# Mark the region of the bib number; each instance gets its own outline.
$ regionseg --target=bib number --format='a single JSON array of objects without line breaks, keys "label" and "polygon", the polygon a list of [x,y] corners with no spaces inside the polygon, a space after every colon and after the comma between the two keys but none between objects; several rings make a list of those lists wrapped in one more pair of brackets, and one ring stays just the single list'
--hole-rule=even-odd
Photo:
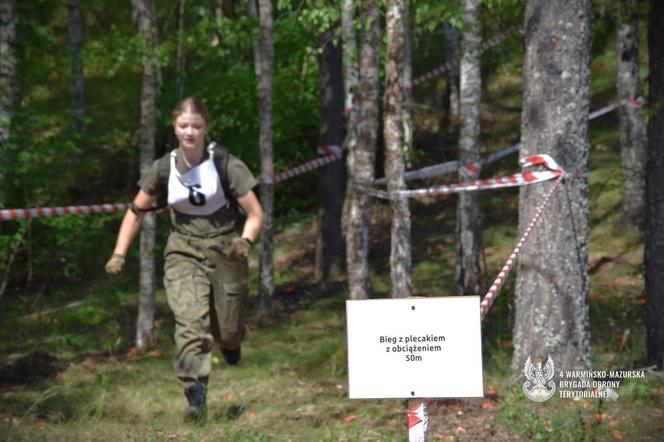
[{"label": "bib number", "polygon": [[187,186],[189,190],[189,202],[194,206],[202,206],[206,204],[206,200],[205,195],[201,193],[196,190],[201,188],[201,184],[194,184],[196,185]]}]

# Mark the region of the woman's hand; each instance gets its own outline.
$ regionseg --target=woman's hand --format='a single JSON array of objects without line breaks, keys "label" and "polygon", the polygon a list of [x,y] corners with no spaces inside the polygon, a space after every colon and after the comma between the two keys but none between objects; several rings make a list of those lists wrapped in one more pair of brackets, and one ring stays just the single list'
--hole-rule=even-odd
[{"label": "woman's hand", "polygon": [[239,237],[235,237],[231,242],[228,251],[228,255],[232,257],[237,258],[241,257],[243,258],[247,258],[252,244],[250,240],[246,238]]},{"label": "woman's hand", "polygon": [[122,272],[126,260],[124,255],[116,254],[114,253],[107,263],[106,262],[105,269],[106,273],[110,276],[119,276]]}]

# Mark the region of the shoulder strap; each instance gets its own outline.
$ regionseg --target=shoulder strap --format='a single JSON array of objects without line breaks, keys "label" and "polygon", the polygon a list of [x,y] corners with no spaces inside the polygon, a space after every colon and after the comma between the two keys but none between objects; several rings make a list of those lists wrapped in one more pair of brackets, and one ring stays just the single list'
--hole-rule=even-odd
[{"label": "shoulder strap", "polygon": [[230,185],[227,170],[229,154],[228,150],[223,146],[213,141],[214,144],[213,149],[213,153],[214,157],[213,160],[218,174],[219,174],[222,187],[227,198],[234,201],[234,198],[230,190]]}]

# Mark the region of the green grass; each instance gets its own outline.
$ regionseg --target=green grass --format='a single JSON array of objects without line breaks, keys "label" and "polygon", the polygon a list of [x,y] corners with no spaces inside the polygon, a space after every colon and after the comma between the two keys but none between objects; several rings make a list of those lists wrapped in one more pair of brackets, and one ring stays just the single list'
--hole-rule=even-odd
[{"label": "green grass", "polygon": [[[210,381],[208,422],[201,428],[181,424],[181,413],[186,402],[181,388],[172,375],[170,356],[171,344],[161,341],[154,353],[140,356],[129,356],[123,351],[113,354],[97,352],[59,361],[62,370],[56,376],[32,385],[5,392],[0,403],[0,433],[8,440],[161,440],[170,438],[192,440],[307,440],[337,440],[361,434],[369,440],[392,439],[401,434],[405,409],[399,401],[369,402],[347,400],[343,299],[338,296],[307,303],[307,308],[294,312],[278,321],[262,324],[252,323],[244,347],[243,363],[229,369],[217,354]],[[87,331],[99,339],[103,339],[103,327]],[[367,421],[381,422],[373,428],[366,430]],[[163,296],[159,296],[160,312],[164,306]]]}]

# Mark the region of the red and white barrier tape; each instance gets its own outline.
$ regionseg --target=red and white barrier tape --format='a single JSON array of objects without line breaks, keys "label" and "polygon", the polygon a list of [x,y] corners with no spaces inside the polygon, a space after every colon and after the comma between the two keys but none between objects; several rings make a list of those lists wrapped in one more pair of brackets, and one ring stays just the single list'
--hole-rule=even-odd
[{"label": "red and white barrier tape", "polygon": [[[404,177],[406,181],[442,176],[460,171],[464,167],[460,167],[458,161],[455,160],[426,167],[419,169],[405,172]],[[635,109],[639,109],[643,107],[644,101],[643,97],[638,97],[625,100],[605,106],[594,111],[589,114],[589,120],[593,120],[618,108],[622,105]],[[499,160],[511,154],[519,151],[520,143],[516,143],[512,145],[493,153],[477,162],[469,164],[470,168],[480,168]],[[383,177],[375,180],[373,184],[384,184],[387,180]]]},{"label": "red and white barrier tape", "polygon": [[[105,213],[111,213],[124,212],[129,208],[129,204],[119,203],[111,203],[113,204],[89,205],[82,205],[59,207],[25,208],[26,209],[0,209],[0,222],[9,220],[35,218],[52,217],[70,215],[87,215]],[[290,178],[310,171],[335,161],[341,159],[343,155],[342,148],[337,145],[331,145],[327,146],[319,146],[318,153],[326,155],[303,164],[272,177],[261,176],[257,181],[261,184],[275,184]]]},{"label": "red and white barrier tape", "polygon": [[480,303],[481,319],[482,321],[495,300],[512,268],[520,251],[531,232],[539,220],[545,208],[550,201],[552,196],[562,181],[564,173],[556,181],[538,207],[535,215],[528,225],[523,234],[512,251],[509,257],[501,269],[498,275]]},{"label": "red and white barrier tape", "polygon": [[[459,57],[452,59],[428,72],[412,80],[412,86],[413,88],[423,83],[443,74],[454,67],[459,65],[460,62]],[[484,42],[479,50],[484,51],[498,45],[503,42],[512,31],[512,29],[509,29],[492,37]]]},{"label": "red and white barrier tape", "polygon": [[91,205],[84,206],[82,205],[59,207],[30,208],[22,209],[0,209],[0,221],[19,219],[39,218],[44,217],[54,217],[68,215],[77,215],[84,214],[89,215],[91,214],[124,212],[129,208],[129,204],[115,203],[111,204]]},{"label": "red and white barrier tape", "polygon": [[487,179],[473,180],[466,182],[423,189],[404,190],[394,191],[387,191],[361,185],[357,185],[361,190],[372,196],[384,199],[395,199],[419,197],[479,190],[513,187],[533,184],[546,181],[557,178],[565,174],[562,168],[548,155],[540,154],[542,155],[531,155],[520,160],[521,167],[523,168],[541,165],[548,169],[544,171],[527,171],[520,173],[506,176]]},{"label": "red and white barrier tape", "polygon": [[341,147],[333,145],[331,146],[322,146],[319,148],[319,152],[327,153],[325,156],[315,159],[273,176],[274,175],[261,175],[258,179],[258,183],[271,185],[308,172],[333,162],[341,159],[343,155]]}]

